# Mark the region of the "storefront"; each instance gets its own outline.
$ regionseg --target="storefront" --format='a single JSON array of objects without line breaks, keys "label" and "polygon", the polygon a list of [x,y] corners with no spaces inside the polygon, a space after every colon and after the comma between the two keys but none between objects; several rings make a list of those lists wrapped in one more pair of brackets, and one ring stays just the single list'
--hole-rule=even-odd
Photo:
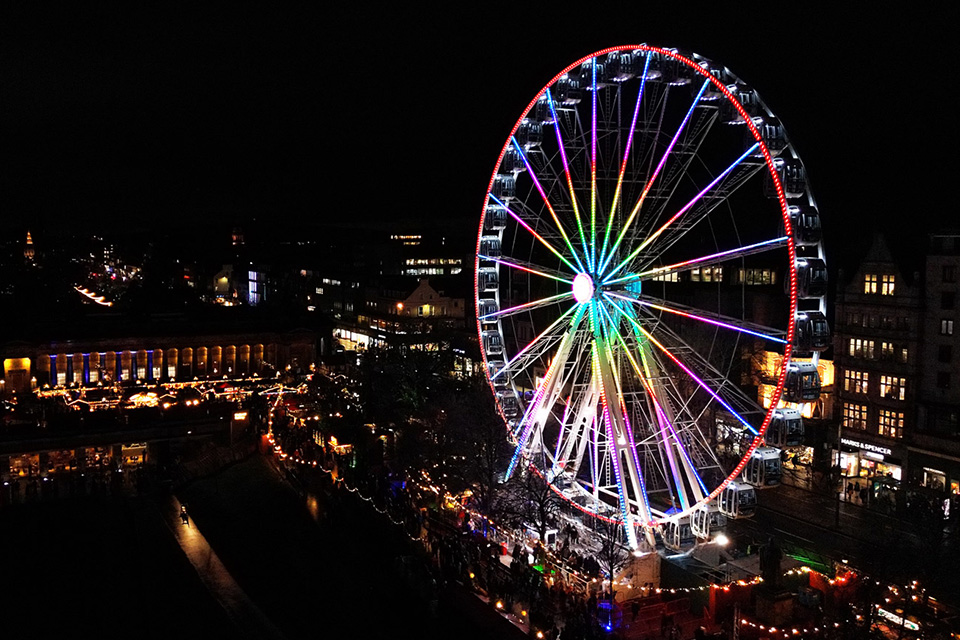
[{"label": "storefront", "polygon": [[910,475],[911,485],[922,488],[930,492],[930,495],[939,494],[945,496],[960,496],[960,460],[948,455],[935,455],[931,452],[910,446]]},{"label": "storefront", "polygon": [[[862,478],[885,477],[899,482],[903,475],[903,456],[896,452],[890,447],[871,443],[846,437],[841,437],[840,465],[843,475],[848,478]],[[836,449],[832,453],[836,461]]]}]

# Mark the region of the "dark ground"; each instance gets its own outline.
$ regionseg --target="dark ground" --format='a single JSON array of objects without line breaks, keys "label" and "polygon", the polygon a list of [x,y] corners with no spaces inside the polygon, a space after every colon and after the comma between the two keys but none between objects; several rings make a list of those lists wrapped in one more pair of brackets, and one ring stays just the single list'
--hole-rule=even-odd
[{"label": "dark ground", "polygon": [[[393,571],[395,558],[415,552],[402,531],[353,495],[340,491],[332,502],[319,490],[301,498],[266,458],[256,455],[209,478],[193,482],[177,494],[189,506],[194,522],[245,591],[289,638],[477,638],[508,638],[522,634],[477,599],[456,587],[443,591],[435,615],[416,585],[405,584]],[[87,637],[114,634],[136,638],[234,638],[242,635],[204,586],[174,540],[153,499],[72,498],[68,500],[9,506],[0,511],[0,565],[4,594],[0,604],[0,638],[22,633]],[[328,482],[318,474],[316,489]]]},{"label": "dark ground", "polygon": [[161,639],[176,637],[234,638],[232,625],[217,602],[210,596],[174,540],[154,503],[148,500],[115,500],[111,498],[75,498],[63,501],[9,506],[0,511],[0,573],[3,577],[3,596],[0,602],[0,637],[14,637],[21,633],[35,636],[83,638],[117,634],[123,637]]}]

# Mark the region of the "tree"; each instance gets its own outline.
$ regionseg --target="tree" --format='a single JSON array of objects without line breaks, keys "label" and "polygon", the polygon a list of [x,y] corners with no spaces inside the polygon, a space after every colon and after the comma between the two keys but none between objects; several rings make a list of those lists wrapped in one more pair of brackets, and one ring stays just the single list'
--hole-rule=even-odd
[{"label": "tree", "polygon": [[612,601],[615,592],[613,583],[620,571],[625,567],[631,556],[630,552],[625,543],[625,535],[623,523],[619,521],[609,521],[597,519],[594,534],[595,539],[599,546],[596,558],[602,572],[609,576],[610,584],[609,590]]},{"label": "tree", "polygon": [[538,534],[540,542],[544,543],[548,529],[555,525],[563,504],[552,483],[547,481],[534,467],[522,464],[517,467],[517,471],[505,485],[495,504],[495,511],[500,518],[515,526],[528,526]]}]

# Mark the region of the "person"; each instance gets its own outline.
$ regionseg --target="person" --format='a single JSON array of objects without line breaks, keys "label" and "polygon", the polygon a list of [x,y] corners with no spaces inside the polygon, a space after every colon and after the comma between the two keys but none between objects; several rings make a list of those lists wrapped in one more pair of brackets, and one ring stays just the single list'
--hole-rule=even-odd
[{"label": "person", "polygon": [[181,504],[180,516],[183,524],[188,526],[189,522],[189,517],[186,508],[186,504]]}]

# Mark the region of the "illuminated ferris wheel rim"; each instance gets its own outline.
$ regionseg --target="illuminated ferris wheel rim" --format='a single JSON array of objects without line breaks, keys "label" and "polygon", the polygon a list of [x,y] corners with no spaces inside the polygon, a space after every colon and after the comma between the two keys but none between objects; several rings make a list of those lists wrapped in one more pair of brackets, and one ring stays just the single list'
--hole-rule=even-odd
[{"label": "illuminated ferris wheel rim", "polygon": [[[636,526],[653,527],[665,522],[681,518],[712,500],[733,480],[738,476],[754,451],[762,442],[775,408],[780,401],[795,337],[793,319],[797,312],[797,282],[796,265],[797,257],[787,199],[779,174],[774,165],[774,159],[752,117],[733,93],[701,63],[674,50],[641,44],[609,47],[580,58],[555,75],[532,99],[514,125],[501,151],[487,187],[487,192],[481,212],[475,259],[475,300],[479,308],[481,300],[479,277],[482,257],[481,244],[484,237],[484,220],[491,202],[493,189],[506,155],[513,147],[517,147],[515,136],[538,102],[548,95],[549,90],[572,71],[592,61],[595,69],[598,57],[614,53],[630,53],[643,52],[648,61],[651,53],[674,59],[699,75],[734,108],[742,119],[754,140],[775,190],[785,237],[783,241],[791,267],[787,271],[789,278],[789,321],[786,326],[783,358],[770,406],[748,449],[736,467],[720,484],[700,500],[685,509],[661,517],[632,521]],[[569,290],[578,306],[587,305],[595,298],[605,295],[602,278],[605,274],[597,272],[596,267],[588,268],[578,262]],[[484,328],[478,308],[477,325],[485,371],[489,371],[490,360],[483,339]],[[496,398],[497,390],[488,374],[488,383]],[[498,408],[505,421],[509,422],[498,400]],[[596,94],[596,79],[594,78],[594,101]],[[738,78],[725,69],[727,73],[739,82]],[[601,513],[591,514],[606,519]]]}]

